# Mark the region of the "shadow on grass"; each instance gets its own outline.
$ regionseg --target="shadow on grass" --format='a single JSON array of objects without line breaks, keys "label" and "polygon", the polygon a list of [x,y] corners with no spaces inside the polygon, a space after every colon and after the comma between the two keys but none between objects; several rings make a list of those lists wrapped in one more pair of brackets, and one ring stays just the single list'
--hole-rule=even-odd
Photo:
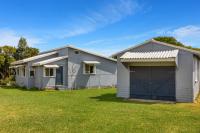
[{"label": "shadow on grass", "polygon": [[110,102],[128,103],[139,104],[151,105],[154,104],[160,104],[156,102],[145,102],[137,100],[133,100],[121,98],[116,97],[116,94],[104,94],[99,96],[93,97],[89,97],[92,99],[96,99],[97,101]]},{"label": "shadow on grass", "polygon": [[0,86],[0,89],[14,89],[12,90],[17,89],[23,91],[42,91],[44,90],[40,90],[36,88],[31,88],[27,89],[26,87],[12,86]]}]

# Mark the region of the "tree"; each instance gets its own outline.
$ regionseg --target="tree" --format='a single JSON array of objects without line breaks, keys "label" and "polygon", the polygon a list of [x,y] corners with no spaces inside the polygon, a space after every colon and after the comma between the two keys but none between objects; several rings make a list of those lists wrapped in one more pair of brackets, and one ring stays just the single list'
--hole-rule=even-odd
[{"label": "tree", "polygon": [[28,47],[25,53],[25,58],[31,57],[37,55],[38,55],[39,51],[37,48]]},{"label": "tree", "polygon": [[39,52],[40,51],[36,48],[29,47],[25,38],[21,37],[19,41],[18,46],[17,48],[10,46],[7,45],[0,47],[0,81],[5,80],[5,79],[10,77],[10,72],[9,68],[11,63],[16,60],[19,60],[30,57],[37,55]]},{"label": "tree", "polygon": [[158,36],[160,37],[156,37],[153,39],[158,41],[167,43],[172,44],[179,46],[184,46],[184,44],[178,41],[173,37],[169,36]]},{"label": "tree", "polygon": [[20,60],[25,58],[26,51],[27,47],[28,47],[27,42],[25,38],[21,37],[19,41],[18,46],[16,51],[16,55],[15,56],[16,60]]},{"label": "tree", "polygon": [[16,48],[11,46],[4,46],[0,48],[1,49],[0,52],[1,50],[0,55],[0,79],[4,79],[4,78],[9,76],[9,67],[11,63],[11,62],[15,61],[15,60],[14,56],[16,52]]},{"label": "tree", "polygon": [[195,48],[191,46],[187,46],[180,42],[176,40],[176,38],[169,36],[157,36],[159,37],[154,37],[153,39],[158,41],[167,43],[172,44],[178,46],[184,47],[189,49],[198,50],[200,51],[200,49],[199,48]]},{"label": "tree", "polygon": [[25,38],[21,37],[19,41],[15,56],[16,61],[17,60],[21,60],[22,59],[31,57],[37,55],[39,52],[40,51],[36,48],[29,47]]}]

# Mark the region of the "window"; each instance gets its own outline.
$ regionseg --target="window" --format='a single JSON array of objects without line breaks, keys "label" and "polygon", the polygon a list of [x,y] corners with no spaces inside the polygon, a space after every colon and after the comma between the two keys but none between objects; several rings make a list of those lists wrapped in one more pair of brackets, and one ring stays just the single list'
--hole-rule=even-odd
[{"label": "window", "polygon": [[84,64],[84,74],[96,74],[96,66],[93,64]]},{"label": "window", "polygon": [[25,67],[23,67],[22,70],[22,76],[26,77],[25,76]]},{"label": "window", "polygon": [[35,73],[35,71],[34,70],[30,70],[30,77],[34,77]]},{"label": "window", "polygon": [[44,73],[45,75],[43,76],[48,77],[54,77],[55,75],[55,69],[53,68],[45,68],[45,72]]}]

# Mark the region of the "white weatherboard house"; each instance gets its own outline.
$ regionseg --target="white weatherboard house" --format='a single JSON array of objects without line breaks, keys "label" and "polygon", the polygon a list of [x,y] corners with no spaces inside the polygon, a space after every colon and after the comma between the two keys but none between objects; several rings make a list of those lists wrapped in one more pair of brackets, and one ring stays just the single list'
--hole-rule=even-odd
[{"label": "white weatherboard house", "polygon": [[92,87],[96,87],[115,86],[117,79],[117,64],[116,60],[103,56],[83,50],[70,46],[65,47],[56,49],[44,52],[36,56],[21,60],[12,63],[12,67],[16,73],[15,77],[17,85],[22,86],[29,88],[35,87],[40,89],[47,88],[68,89],[81,88]]},{"label": "white weatherboard house", "polygon": [[182,102],[193,102],[197,96],[200,90],[200,52],[198,51],[157,41],[152,39],[141,44],[124,50],[112,55],[112,57],[117,58],[117,96],[125,98],[145,99],[162,100]]}]

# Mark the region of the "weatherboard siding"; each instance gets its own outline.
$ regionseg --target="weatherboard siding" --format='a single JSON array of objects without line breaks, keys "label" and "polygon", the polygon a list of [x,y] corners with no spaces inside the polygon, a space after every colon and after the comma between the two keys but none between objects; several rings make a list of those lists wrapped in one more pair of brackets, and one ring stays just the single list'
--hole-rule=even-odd
[{"label": "weatherboard siding", "polygon": [[129,67],[119,61],[119,59],[120,55],[117,60],[118,60],[117,67],[117,96],[120,97],[129,98],[130,94],[130,73],[128,68]]},{"label": "weatherboard siding", "polygon": [[[192,102],[193,100],[193,54],[187,51],[179,49],[178,58],[178,65],[176,69],[176,101],[179,102]],[[119,57],[125,53],[124,51],[124,53],[122,53],[117,56],[118,60],[118,66],[117,64],[118,69],[117,84],[118,93],[117,96],[120,97],[128,98],[129,97],[130,89],[130,76],[128,64],[120,62]],[[158,51],[174,50],[175,48],[168,46],[158,44],[150,42],[150,43],[143,45],[140,46],[136,48],[131,49],[125,52],[145,52]],[[198,90],[196,89],[194,93],[195,93],[196,96]]]},{"label": "weatherboard siding", "polygon": [[[200,72],[199,74],[200,70],[199,65],[200,65],[199,58],[198,59],[195,55],[193,58],[193,97],[194,95],[193,100],[195,100],[199,93],[200,89],[199,90],[200,86],[200,81],[199,83],[200,77]],[[195,69],[195,64],[196,66],[197,69]],[[196,76],[197,74],[197,78]]]},{"label": "weatherboard siding", "polygon": [[[111,86],[115,86],[116,84],[116,82],[117,66],[115,61],[108,60],[101,57],[100,57],[86,53],[82,51],[81,50],[79,54],[75,54],[74,49],[70,48],[68,50],[68,87],[69,89],[74,88],[96,87]],[[99,64],[97,64],[96,67],[96,74],[83,74],[83,61],[97,61],[101,63]]]},{"label": "weatherboard siding", "polygon": [[181,50],[179,51],[178,60],[178,67],[176,69],[176,101],[179,102],[192,102],[193,100],[193,68],[193,55],[192,53]]},{"label": "weatherboard siding", "polygon": [[[29,76],[29,70],[27,70],[27,77],[22,82],[21,77],[16,77],[17,84],[18,83],[29,88],[36,87],[41,89],[44,88],[53,88],[57,87],[60,89],[82,88],[89,87],[94,87],[111,86],[115,86],[117,81],[117,69],[116,62],[108,59],[91,54],[88,53],[80,50],[80,54],[76,55],[75,53],[76,49],[67,47],[66,47],[62,49],[57,49],[58,54],[53,55],[32,61],[27,63],[28,67],[28,68],[32,67],[32,64],[38,62],[52,58],[58,57],[61,56],[69,56],[69,58],[58,61],[52,63],[48,63],[48,65],[55,64],[59,66],[63,66],[63,85],[56,86],[56,77],[44,77],[43,72],[44,74],[44,70],[43,66],[38,66],[34,67],[35,69],[35,77],[33,78]],[[83,74],[83,61],[85,60],[92,61],[98,61],[102,63],[96,66],[97,73],[95,74],[87,75]]]}]

